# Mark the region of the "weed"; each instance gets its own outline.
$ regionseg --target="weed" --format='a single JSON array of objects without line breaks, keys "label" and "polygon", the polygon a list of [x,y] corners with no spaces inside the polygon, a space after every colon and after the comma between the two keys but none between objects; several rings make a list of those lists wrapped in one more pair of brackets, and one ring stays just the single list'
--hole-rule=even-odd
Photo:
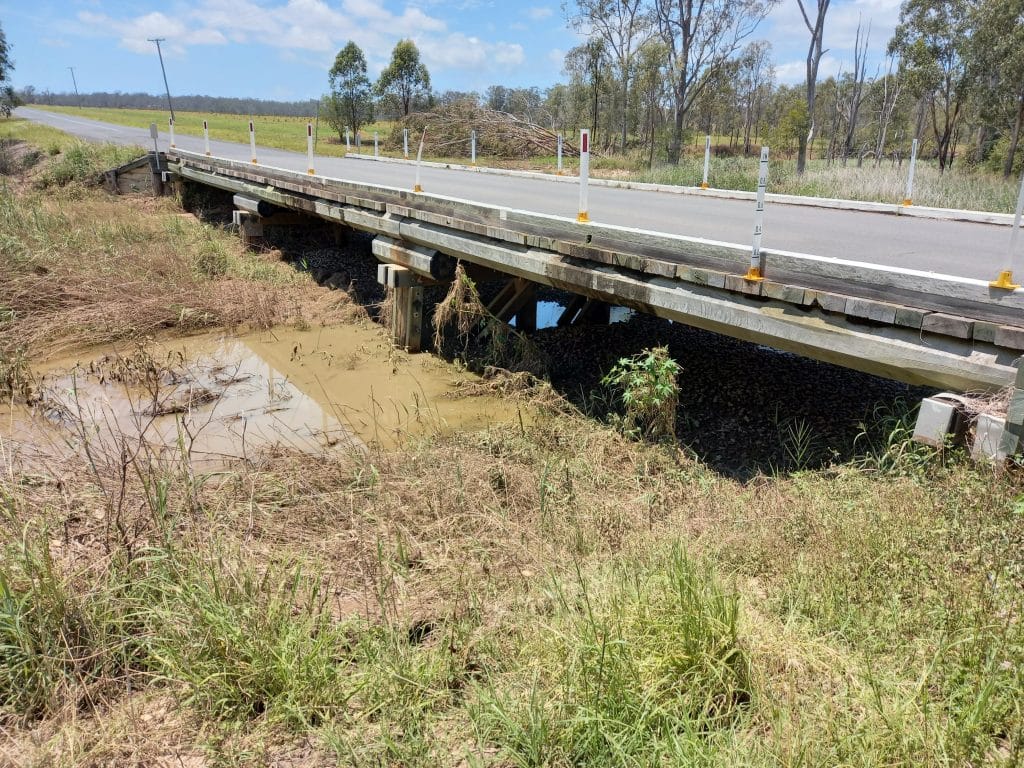
[{"label": "weed", "polygon": [[656,347],[642,352],[632,357],[621,359],[601,381],[607,387],[617,390],[626,414],[625,428],[627,432],[651,439],[674,438],[677,406],[679,392],[677,377],[681,369],[677,362],[670,357],[667,347]]}]

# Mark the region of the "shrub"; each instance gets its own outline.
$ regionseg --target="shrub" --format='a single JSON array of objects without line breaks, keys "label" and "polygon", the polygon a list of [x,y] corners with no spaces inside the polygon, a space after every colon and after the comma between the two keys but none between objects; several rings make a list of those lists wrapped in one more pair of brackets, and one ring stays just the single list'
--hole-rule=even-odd
[{"label": "shrub", "polygon": [[625,410],[627,432],[654,439],[670,438],[675,434],[676,411],[679,391],[677,377],[681,369],[678,363],[670,357],[667,347],[656,347],[629,358],[622,358],[602,380],[604,385],[617,391]]}]

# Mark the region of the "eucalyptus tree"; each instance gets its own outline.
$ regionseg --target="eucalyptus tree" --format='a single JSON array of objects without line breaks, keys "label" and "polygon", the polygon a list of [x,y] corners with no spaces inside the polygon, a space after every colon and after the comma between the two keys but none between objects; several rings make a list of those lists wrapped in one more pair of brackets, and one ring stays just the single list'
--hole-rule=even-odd
[{"label": "eucalyptus tree", "polygon": [[330,97],[333,101],[328,112],[328,121],[340,134],[347,125],[354,131],[358,131],[363,124],[372,120],[373,108],[371,85],[367,75],[367,63],[364,53],[353,41],[349,41],[346,46],[339,51],[328,74],[328,80],[330,87]]},{"label": "eucalyptus tree", "polygon": [[681,152],[684,128],[690,110],[714,80],[717,72],[729,62],[776,4],[778,0],[655,0],[655,17],[659,32],[667,47],[667,70],[672,90],[674,118],[668,153],[669,163],[678,164]]},{"label": "eucalyptus tree", "polygon": [[418,48],[411,39],[398,41],[393,51],[390,63],[381,73],[376,84],[377,94],[383,96],[390,95],[397,99],[404,117],[410,113],[414,99],[428,97],[430,93],[431,85],[429,73],[425,65],[421,62]]},{"label": "eucalyptus tree", "polygon": [[806,78],[805,82],[807,126],[806,132],[801,132],[798,149],[797,162],[797,174],[803,174],[805,169],[807,150],[813,143],[816,126],[814,118],[819,65],[824,52],[823,45],[825,19],[831,0],[816,0],[814,21],[812,21],[803,0],[797,0],[804,23],[811,35],[806,61]]},{"label": "eucalyptus tree", "polygon": [[648,0],[575,0],[571,4],[567,2],[562,7],[567,13],[570,25],[574,30],[599,39],[603,42],[616,74],[619,96],[620,150],[625,151],[627,143],[630,111],[629,104],[630,89],[638,50],[653,33],[652,9]]},{"label": "eucalyptus tree", "polygon": [[1009,177],[1013,172],[1024,129],[1024,0],[986,0],[975,7],[971,55],[974,74],[973,81],[977,84],[983,116],[1006,139],[999,144],[1002,152],[1001,169],[1004,177]]}]

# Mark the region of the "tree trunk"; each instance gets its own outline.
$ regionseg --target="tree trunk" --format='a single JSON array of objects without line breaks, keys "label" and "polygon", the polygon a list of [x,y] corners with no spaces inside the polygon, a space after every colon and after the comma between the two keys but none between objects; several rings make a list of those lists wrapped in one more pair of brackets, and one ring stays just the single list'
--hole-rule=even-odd
[{"label": "tree trunk", "polygon": [[1003,177],[1008,178],[1012,175],[1014,162],[1017,149],[1019,142],[1022,123],[1024,123],[1024,90],[1022,90],[1019,100],[1017,113],[1010,139],[1006,158],[1004,159],[1003,172]]}]

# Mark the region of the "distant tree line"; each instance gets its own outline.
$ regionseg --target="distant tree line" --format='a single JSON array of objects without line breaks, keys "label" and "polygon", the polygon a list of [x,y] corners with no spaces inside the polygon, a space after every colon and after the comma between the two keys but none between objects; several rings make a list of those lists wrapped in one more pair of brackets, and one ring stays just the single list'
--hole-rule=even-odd
[{"label": "distant tree line", "polygon": [[[175,110],[200,112],[251,115],[300,116],[314,116],[317,107],[315,99],[294,102],[196,95],[172,95]],[[40,91],[29,85],[18,93],[25,103],[59,106],[78,106],[102,108],[166,109],[166,96],[143,93],[105,92],[82,93],[80,99],[75,93]]]}]

